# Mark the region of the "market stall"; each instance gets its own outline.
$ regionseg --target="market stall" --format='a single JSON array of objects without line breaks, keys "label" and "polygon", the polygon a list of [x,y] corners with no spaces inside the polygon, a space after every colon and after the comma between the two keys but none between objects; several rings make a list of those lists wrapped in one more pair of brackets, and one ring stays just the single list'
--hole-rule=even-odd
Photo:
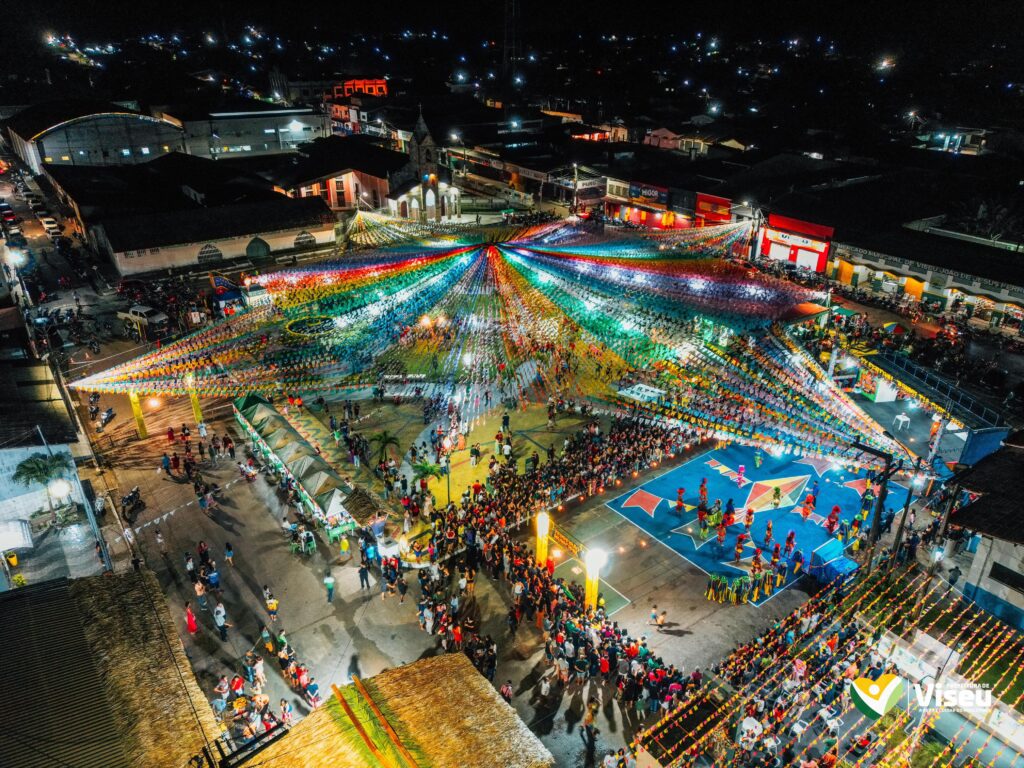
[{"label": "market stall", "polygon": [[251,395],[233,402],[233,411],[238,422],[250,439],[254,451],[282,477],[282,485],[293,490],[304,512],[326,531],[329,541],[335,541],[343,535],[355,529],[356,524],[343,503],[353,489],[340,476],[264,397]]}]

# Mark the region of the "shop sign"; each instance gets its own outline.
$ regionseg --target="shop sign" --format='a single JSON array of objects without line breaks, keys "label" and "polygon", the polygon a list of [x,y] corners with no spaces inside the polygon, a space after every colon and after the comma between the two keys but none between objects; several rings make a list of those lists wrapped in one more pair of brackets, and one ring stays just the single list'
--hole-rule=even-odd
[{"label": "shop sign", "polygon": [[507,164],[505,169],[526,178],[543,182],[548,181],[548,174],[523,167],[510,164]]},{"label": "shop sign", "polygon": [[696,203],[695,210],[697,215],[706,221],[715,222],[727,222],[731,220],[731,202],[729,199],[716,196],[699,193],[696,196]]},{"label": "shop sign", "polygon": [[767,228],[765,230],[765,236],[769,241],[778,243],[792,247],[797,247],[810,250],[821,253],[825,252],[828,246],[827,243],[810,239],[802,236]]},{"label": "shop sign", "polygon": [[668,198],[668,188],[635,182],[631,182],[629,186],[629,199],[633,202],[641,204],[667,206]]}]

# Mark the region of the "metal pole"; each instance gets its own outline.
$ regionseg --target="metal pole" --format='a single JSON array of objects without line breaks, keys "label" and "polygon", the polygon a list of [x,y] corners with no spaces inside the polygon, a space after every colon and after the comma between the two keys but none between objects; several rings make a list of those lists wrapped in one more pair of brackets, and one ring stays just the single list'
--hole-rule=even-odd
[{"label": "metal pole", "polygon": [[[902,540],[906,520],[908,516],[913,494],[913,479],[908,484],[907,494],[893,546],[893,552],[894,556],[898,554]],[[915,467],[915,472],[919,474],[922,464],[922,457],[918,456]],[[889,560],[889,566],[886,570],[891,570],[895,562],[895,556]]]},{"label": "metal pole", "polygon": [[[881,476],[881,486],[877,499],[868,540],[869,541],[868,558],[865,575],[870,576],[872,568],[875,547],[879,536],[880,516],[888,491],[887,486],[888,481],[894,471],[892,464],[893,458],[892,454],[864,444],[859,441],[854,441],[851,446],[863,452],[868,453],[884,460],[885,468]],[[902,459],[896,467],[897,470],[902,467]]]},{"label": "metal pole", "polygon": [[573,207],[572,212],[574,216],[578,213],[578,166],[575,162],[573,165]]},{"label": "metal pole", "polygon": [[834,371],[840,350],[839,341],[839,334],[838,330],[834,330],[834,339],[830,356],[828,371],[828,377],[831,381],[834,377]]},{"label": "metal pole", "polygon": [[892,472],[892,455],[886,455],[886,467],[882,476],[882,483],[879,490],[871,525],[869,537],[868,559],[864,576],[869,577],[872,571],[876,546],[880,531],[880,517],[888,492],[887,485]]}]

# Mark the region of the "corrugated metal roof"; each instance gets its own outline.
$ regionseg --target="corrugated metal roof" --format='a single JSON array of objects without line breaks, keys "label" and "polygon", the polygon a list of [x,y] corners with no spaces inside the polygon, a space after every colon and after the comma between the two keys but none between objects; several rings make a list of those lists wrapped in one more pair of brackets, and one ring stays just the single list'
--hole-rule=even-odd
[{"label": "corrugated metal roof", "polygon": [[0,655],[0,678],[5,686],[0,701],[0,752],[3,764],[23,768],[129,768],[110,704],[93,662],[91,649],[86,641],[78,608],[69,593],[67,579],[21,588],[0,595],[0,614],[3,618],[4,653]]}]

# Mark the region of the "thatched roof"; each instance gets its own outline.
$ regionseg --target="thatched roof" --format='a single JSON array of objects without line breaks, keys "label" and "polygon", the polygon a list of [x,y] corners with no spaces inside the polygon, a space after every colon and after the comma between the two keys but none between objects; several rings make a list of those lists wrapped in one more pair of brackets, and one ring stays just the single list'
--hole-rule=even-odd
[{"label": "thatched roof", "polygon": [[391,723],[401,736],[410,736],[430,757],[430,765],[436,768],[549,768],[555,764],[553,756],[486,679],[473,666],[464,654],[456,653],[423,659],[408,665],[384,672],[367,681],[366,686],[374,696],[387,715],[393,712],[398,721]]},{"label": "thatched roof", "polygon": [[162,765],[185,766],[205,745],[201,727],[211,743],[221,733],[206,698],[196,682],[159,584],[151,571],[85,578],[71,582],[69,589],[82,617],[85,637],[117,723],[128,764],[140,768]]},{"label": "thatched roof", "polygon": [[[463,654],[451,654],[424,659],[382,673],[362,683],[419,768],[549,768],[555,764],[551,754],[486,679],[482,677]],[[331,696],[323,706],[296,725],[287,736],[273,743],[247,764],[247,768],[265,765],[274,768],[361,768],[378,765],[337,699]],[[409,768],[390,741],[383,726],[351,685],[342,692],[364,729],[393,767]]]}]

